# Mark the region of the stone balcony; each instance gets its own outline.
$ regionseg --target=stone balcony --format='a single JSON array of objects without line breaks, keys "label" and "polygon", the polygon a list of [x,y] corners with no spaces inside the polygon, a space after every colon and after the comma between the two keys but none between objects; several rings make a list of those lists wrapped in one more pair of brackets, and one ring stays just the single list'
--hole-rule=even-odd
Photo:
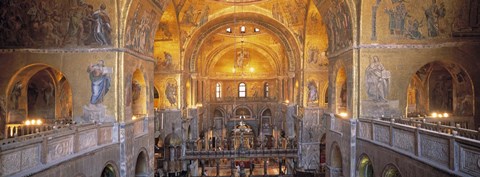
[{"label": "stone balcony", "polygon": [[[51,128],[40,129],[43,131],[34,131],[34,132],[7,138],[0,141],[0,176],[28,176],[56,166],[63,163],[96,151],[102,151],[105,147],[116,146],[126,136],[136,139],[142,137],[148,133],[149,118],[140,118],[127,123],[96,123],[70,124],[58,125],[54,127],[45,125],[44,127],[49,127]],[[133,134],[127,135],[121,133],[124,128],[130,126]],[[28,129],[22,128],[26,131]]]}]

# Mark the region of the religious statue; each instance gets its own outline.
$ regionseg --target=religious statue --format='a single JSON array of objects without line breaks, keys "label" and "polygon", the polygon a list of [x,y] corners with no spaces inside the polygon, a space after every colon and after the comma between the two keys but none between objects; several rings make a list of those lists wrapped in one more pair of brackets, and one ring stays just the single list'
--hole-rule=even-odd
[{"label": "religious statue", "polygon": [[374,101],[377,102],[379,101],[386,102],[386,97],[388,94],[389,89],[390,73],[389,71],[385,70],[384,66],[380,62],[378,56],[374,56],[373,58],[373,62],[367,67],[365,72],[366,78],[366,89],[368,97]]},{"label": "religious statue", "polygon": [[106,12],[106,5],[102,3],[99,10],[95,11],[92,16],[95,21],[94,22],[94,32],[93,30],[94,37],[97,43],[101,45],[111,45],[110,33],[111,31],[110,18],[109,18],[107,13]]},{"label": "religious statue", "polygon": [[177,105],[176,104],[177,98],[176,98],[177,93],[177,89],[176,82],[174,83],[167,83],[167,85],[165,89],[165,95],[171,106]]},{"label": "religious statue", "polygon": [[308,97],[308,101],[310,102],[314,102],[318,100],[318,96],[317,87],[315,81],[314,82],[313,80],[308,83],[308,93],[309,93]]},{"label": "religious statue", "polygon": [[92,95],[90,101],[90,106],[93,107],[91,106],[97,105],[103,102],[103,98],[107,93],[109,91],[110,85],[110,77],[108,74],[112,71],[109,71],[109,69],[105,67],[104,62],[103,60],[99,60],[96,64],[90,64],[87,69],[91,82],[91,89]]}]

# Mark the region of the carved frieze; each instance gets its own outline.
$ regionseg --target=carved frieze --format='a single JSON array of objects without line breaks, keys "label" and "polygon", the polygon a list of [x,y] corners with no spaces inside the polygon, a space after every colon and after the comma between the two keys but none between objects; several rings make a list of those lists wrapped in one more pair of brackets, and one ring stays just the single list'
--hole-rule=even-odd
[{"label": "carved frieze", "polygon": [[359,122],[359,127],[360,125],[359,132],[359,137],[362,138],[370,140],[372,140],[372,124],[363,122]]},{"label": "carved frieze", "polygon": [[414,133],[412,132],[402,130],[398,129],[394,129],[393,134],[393,146],[409,152],[414,153],[414,143],[415,145]]},{"label": "carved frieze", "polygon": [[374,131],[375,137],[374,141],[377,141],[385,144],[389,144],[390,140],[390,132],[389,127],[380,125],[374,125]]},{"label": "carved frieze", "polygon": [[69,136],[71,137],[66,138],[56,141],[49,143],[48,146],[47,162],[50,162],[55,160],[59,158],[65,157],[73,153],[73,136]]},{"label": "carved frieze", "polygon": [[34,167],[40,163],[40,157],[38,145],[34,147],[23,150],[22,151],[22,155],[21,166],[22,170],[27,169]]},{"label": "carved frieze", "polygon": [[430,136],[426,135],[421,135],[421,151],[420,156],[429,160],[439,163],[443,165],[448,165],[449,159],[449,151],[448,140]]},{"label": "carved frieze", "polygon": [[468,174],[472,176],[480,176],[480,149],[469,147],[460,147],[460,171],[461,171]]},{"label": "carved frieze", "polygon": [[19,151],[11,153],[6,154],[2,154],[0,158],[1,166],[0,171],[1,169],[0,174],[4,175],[8,175],[19,171],[21,170],[21,152]]},{"label": "carved frieze", "polygon": [[78,142],[79,142],[78,147],[79,145],[78,149],[81,150],[87,149],[89,148],[97,145],[97,131],[95,129],[85,132],[83,132],[79,133]]}]

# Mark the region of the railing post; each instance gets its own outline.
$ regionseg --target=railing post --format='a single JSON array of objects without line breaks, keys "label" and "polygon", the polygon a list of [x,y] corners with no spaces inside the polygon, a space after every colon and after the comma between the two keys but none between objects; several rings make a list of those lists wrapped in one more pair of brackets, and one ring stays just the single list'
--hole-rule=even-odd
[{"label": "railing post", "polygon": [[74,153],[77,153],[79,150],[79,146],[80,142],[79,141],[79,136],[78,129],[75,125],[74,129],[75,127],[75,130],[73,138],[74,138],[73,141],[74,144],[73,149]]},{"label": "railing post", "polygon": [[393,137],[394,139],[393,132],[394,134],[393,126],[395,122],[395,119],[392,118],[390,121],[389,132],[390,133],[389,144],[392,148],[393,146]]},{"label": "railing post", "polygon": [[415,147],[414,152],[417,157],[421,156],[420,155],[420,150],[421,146],[420,141],[420,129],[422,124],[421,123],[417,123],[419,124],[416,124],[415,133],[414,140],[415,138]]},{"label": "railing post", "polygon": [[449,168],[454,171],[456,171],[456,167],[455,165],[459,159],[456,157],[460,157],[460,155],[455,153],[456,151],[456,145],[455,140],[458,132],[456,131],[452,131],[452,136],[449,137]]},{"label": "railing post", "polygon": [[42,164],[46,164],[47,163],[48,147],[48,136],[44,136],[43,139],[40,150],[40,160]]}]

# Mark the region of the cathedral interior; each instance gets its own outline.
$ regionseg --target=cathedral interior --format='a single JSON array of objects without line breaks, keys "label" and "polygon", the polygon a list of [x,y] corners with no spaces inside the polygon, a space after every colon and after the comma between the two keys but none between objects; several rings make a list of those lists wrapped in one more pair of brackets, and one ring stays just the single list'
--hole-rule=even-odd
[{"label": "cathedral interior", "polygon": [[480,86],[480,0],[174,0],[0,0],[0,176],[118,177],[169,176],[272,176],[351,177],[480,176]]}]

